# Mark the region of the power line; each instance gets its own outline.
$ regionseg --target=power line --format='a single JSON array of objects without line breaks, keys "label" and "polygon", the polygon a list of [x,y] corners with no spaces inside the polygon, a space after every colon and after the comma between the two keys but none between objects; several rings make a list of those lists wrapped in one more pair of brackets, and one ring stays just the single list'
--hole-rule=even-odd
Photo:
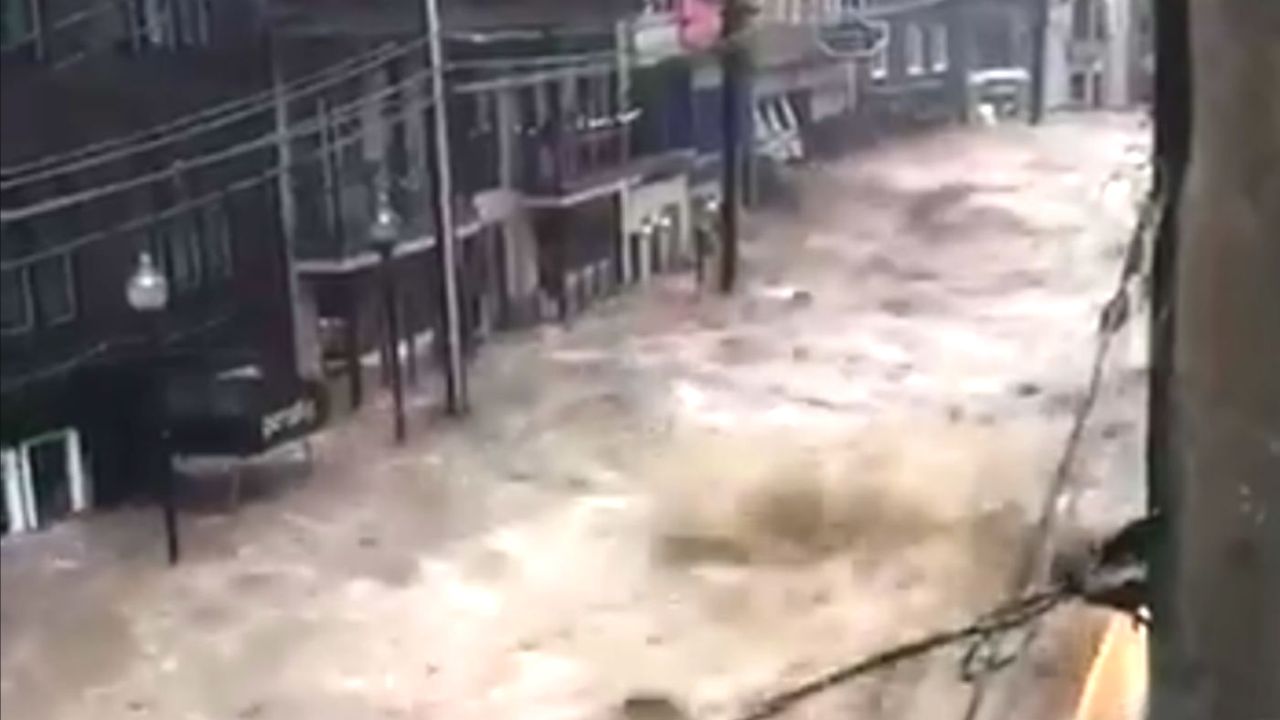
[{"label": "power line", "polygon": [[[145,129],[88,144],[74,149],[18,164],[0,167],[0,177],[9,177],[11,181],[26,182],[25,178],[12,178],[12,176],[43,170],[49,166],[67,162],[134,142],[153,134],[170,132],[185,125],[197,123],[207,118],[273,97],[274,89],[267,89],[249,96],[233,99]],[[353,58],[348,58],[308,75],[290,81],[285,88],[310,82],[331,72],[337,72],[348,66],[377,58],[377,62],[385,62],[413,49],[425,42],[425,38],[417,38],[398,49],[388,50],[385,46]],[[539,61],[556,62],[571,62],[593,56],[616,55],[612,50],[607,52],[572,55],[548,55],[533,57],[451,63],[449,67],[484,67],[493,65],[535,63]],[[68,16],[54,26],[59,29],[102,11],[91,9]],[[475,39],[476,33],[457,32],[444,34],[448,37]],[[542,36],[528,31],[509,31],[515,37]],[[693,55],[715,50],[719,43],[701,51],[687,53]],[[104,6],[117,2],[127,2],[127,0],[109,0]],[[742,36],[750,34],[753,30],[743,30]],[[33,32],[28,39],[36,37]],[[385,52],[386,57],[377,57]]]},{"label": "power line", "polygon": [[[223,162],[279,141],[282,133],[271,131],[253,139],[194,158],[180,160],[173,166],[103,185],[96,186],[74,193],[54,197],[15,209],[0,210],[0,223],[18,222],[80,205],[128,190],[158,182],[190,169]],[[351,107],[377,100],[407,86],[430,72],[430,68],[417,71],[396,85],[363,96],[343,107]],[[602,68],[606,65],[581,64],[568,69],[568,74],[580,74],[593,68]],[[565,69],[534,75],[538,77],[552,77],[557,72],[564,74]],[[462,94],[478,91],[464,86],[456,91]],[[286,138],[297,133],[296,129],[283,134]],[[494,67],[491,63],[483,61],[483,67]]]},{"label": "power line", "polygon": [[[12,176],[35,171],[97,153],[138,142],[149,135],[178,132],[183,126],[194,125],[212,117],[273,98],[277,89],[270,88],[249,95],[231,99],[208,108],[204,108],[151,127],[93,143],[60,153],[47,156],[20,164],[0,168],[0,176]],[[297,87],[317,81],[332,73],[337,73],[355,65],[381,63],[393,58],[402,50],[408,52],[424,41],[418,39],[399,48],[384,45],[371,51],[347,58],[317,71],[292,80],[283,85],[281,89],[287,92]]]},{"label": "power line", "polygon": [[[277,97],[275,89],[267,89],[206,111],[199,111],[189,116],[128,136],[133,139],[100,154],[47,167],[53,160],[34,161],[42,166],[19,177],[0,181],[0,189],[11,189],[126,157],[171,143],[176,140],[200,135],[272,109],[278,100],[286,101],[310,94],[365,72],[371,68],[394,59],[414,49],[423,41],[419,39],[394,49],[385,46],[292,83],[293,88]],[[145,141],[135,142],[140,137],[178,125],[185,125],[188,117],[192,120],[214,117],[200,122]],[[340,65],[346,69],[333,76],[328,74]],[[7,169],[3,171],[13,175],[24,168]]]},{"label": "power line", "polygon": [[[38,170],[29,175],[0,183],[0,189],[10,189],[105,163],[169,144],[178,139],[195,136],[223,127],[274,108],[276,102],[293,100],[355,76],[414,49],[421,39],[373,58],[363,65],[277,97],[270,91],[258,94],[273,96],[259,103],[166,135],[56,167]],[[449,69],[482,69],[517,66],[524,64],[540,65],[557,64],[568,65],[595,57],[603,57],[603,53],[576,55],[465,61],[450,63]],[[23,219],[13,214],[25,212],[28,208],[7,211],[0,211],[0,223]],[[74,194],[45,201],[51,209],[58,209],[64,205],[51,205],[63,199],[74,199]],[[37,203],[29,208],[39,208],[41,204]],[[34,214],[42,214],[48,210],[39,210]],[[92,188],[81,193],[91,193]]]},{"label": "power line", "polygon": [[[283,133],[274,130],[247,141],[194,158],[178,160],[168,168],[147,173],[123,180],[56,197],[14,210],[0,210],[0,222],[7,223],[17,222],[89,202],[164,180],[194,169],[227,161],[253,151],[274,145],[284,139],[313,132],[313,123],[301,123]],[[336,112],[341,113],[403,89],[426,75],[430,70],[419,70],[398,84],[360,97],[345,105]]]},{"label": "power line", "polygon": [[[42,367],[18,376],[5,378],[0,384],[0,394],[8,394],[23,387],[46,378],[58,376],[84,366],[118,347],[142,344],[144,340],[135,336],[131,336],[122,339],[104,340],[69,358],[54,365]],[[217,316],[196,326],[184,328],[178,332],[163,336],[160,344],[165,345],[199,335],[219,327],[234,319],[239,312],[234,311]]]},{"label": "power line", "polygon": [[834,687],[875,672],[886,670],[902,663],[969,640],[978,639],[988,641],[1036,621],[1056,608],[1073,595],[1066,588],[1055,588],[1016,599],[964,626],[934,633],[875,653],[850,664],[843,666],[781,693],[769,697],[754,709],[742,716],[739,720],[766,720],[777,716],[807,699]]},{"label": "power line", "polygon": [[[1056,524],[1061,499],[1066,493],[1071,481],[1076,458],[1083,443],[1084,433],[1099,399],[1106,363],[1114,338],[1124,326],[1129,315],[1127,290],[1130,282],[1142,271],[1141,254],[1148,234],[1155,225],[1164,207],[1164,201],[1159,192],[1153,190],[1146,198],[1130,238],[1125,260],[1122,264],[1116,286],[1100,315],[1085,394],[1074,411],[1070,428],[1041,507],[1040,515],[1013,575],[1010,594],[1019,593],[1032,582],[1045,563]],[[964,716],[966,720],[976,720],[988,696],[988,679],[982,676],[975,684]],[[1037,629],[1033,623],[1012,656],[1002,659],[1005,663],[1024,655],[1037,636]]]},{"label": "power line", "polygon": [[22,36],[0,47],[0,53],[7,53],[27,44],[46,41],[48,37],[90,18],[98,16],[107,10],[128,4],[131,0],[105,0],[90,6],[68,14],[50,23],[44,35],[33,29]]},{"label": "power line", "polygon": [[[67,254],[108,239],[118,234],[135,232],[189,211],[218,201],[225,197],[251,188],[274,179],[282,174],[323,159],[327,155],[336,153],[355,143],[362,141],[365,136],[358,130],[324,148],[314,151],[305,159],[227,184],[217,190],[170,206],[162,210],[123,222],[112,227],[87,233],[62,244],[15,259],[0,262],[0,271],[10,271],[26,267],[50,258]],[[407,121],[411,115],[433,105],[428,99],[407,104],[405,108],[388,117],[383,117],[389,128]]]}]

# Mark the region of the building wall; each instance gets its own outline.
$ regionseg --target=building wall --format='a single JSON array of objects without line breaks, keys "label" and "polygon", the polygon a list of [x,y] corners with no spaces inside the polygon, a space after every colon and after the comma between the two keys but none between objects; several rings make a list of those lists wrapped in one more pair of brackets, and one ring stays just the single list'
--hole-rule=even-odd
[{"label": "building wall", "polygon": [[[258,179],[272,164],[271,148],[256,149],[211,162],[209,155],[260,138],[273,129],[269,110],[216,126],[191,123],[202,131],[171,134],[136,151],[137,137],[83,166],[61,169],[44,180],[6,176],[0,204],[11,211],[90,192],[93,196],[26,219],[3,222],[3,261],[13,264],[0,275],[6,313],[18,306],[15,297],[28,297],[36,311],[30,328],[0,334],[0,444],[13,447],[49,431],[75,430],[98,500],[109,502],[145,491],[155,447],[141,411],[153,388],[150,362],[162,353],[167,371],[208,373],[253,364],[266,379],[262,397],[289,394],[296,385],[287,256],[279,231],[275,189],[269,181],[256,182],[228,195],[217,192],[233,181]],[[62,22],[90,4],[58,1],[37,3],[45,13],[38,53],[31,42],[7,51],[0,74],[3,97],[0,152],[7,167],[137,133],[211,106],[260,92],[267,86],[261,37],[253,32],[251,7],[230,1],[200,8],[208,13],[174,24],[156,16],[141,35],[129,33],[122,17],[100,13],[90,22]],[[170,280],[170,301],[163,315],[152,324],[127,305],[124,288],[142,250],[150,252]],[[50,287],[66,287],[72,313],[56,323],[44,317]],[[156,175],[126,191],[102,193],[104,186]],[[57,260],[67,282],[47,283],[48,263]],[[56,253],[35,265],[22,264],[36,252]]]},{"label": "building wall", "polygon": [[889,133],[913,127],[933,125],[957,119],[963,116],[964,82],[970,60],[965,44],[973,29],[966,24],[965,6],[955,3],[942,4],[890,14],[884,17],[889,29],[888,41],[879,53],[866,61],[861,85],[864,94],[859,109],[860,119],[871,133]]},{"label": "building wall", "polygon": [[[1045,100],[1048,108],[1084,107],[1121,108],[1131,105],[1138,97],[1134,64],[1138,62],[1139,32],[1141,26],[1135,21],[1134,0],[1072,0],[1051,5],[1046,41]],[[1088,18],[1085,28],[1081,28],[1081,18]],[[1082,76],[1086,78],[1083,86],[1078,79]]]}]

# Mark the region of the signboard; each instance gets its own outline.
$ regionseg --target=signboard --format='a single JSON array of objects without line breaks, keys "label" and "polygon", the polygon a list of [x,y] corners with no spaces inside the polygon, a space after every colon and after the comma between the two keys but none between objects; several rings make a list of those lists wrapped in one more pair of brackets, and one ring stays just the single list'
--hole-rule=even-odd
[{"label": "signboard", "polygon": [[291,441],[301,439],[321,427],[326,420],[327,410],[323,389],[318,383],[306,382],[293,384],[289,393],[268,387],[260,378],[213,378],[184,377],[170,384],[168,395],[168,420],[171,449],[180,455],[252,456]]},{"label": "signboard", "polygon": [[[684,48],[694,51],[701,51],[709,49],[719,40],[722,30],[722,21],[720,4],[711,0],[679,0],[680,41]],[[724,3],[729,0],[719,0]]]},{"label": "signboard", "polygon": [[889,32],[887,22],[878,20],[871,20],[850,16],[831,24],[819,26],[817,30],[817,40],[825,52],[838,57],[859,58],[868,57],[881,49],[887,41]]}]

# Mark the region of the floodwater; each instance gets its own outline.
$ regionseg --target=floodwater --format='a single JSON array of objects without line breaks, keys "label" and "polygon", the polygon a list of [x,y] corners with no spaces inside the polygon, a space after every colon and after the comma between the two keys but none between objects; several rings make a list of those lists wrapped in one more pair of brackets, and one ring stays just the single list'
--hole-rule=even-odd
[{"label": "floodwater", "polygon": [[[157,512],[144,509],[105,514],[4,544],[1,692],[5,720],[484,718],[614,718],[628,697],[666,698],[695,718],[732,718],[770,693],[897,641],[969,620],[1001,599],[1086,381],[1097,312],[1112,290],[1144,180],[1145,133],[1134,116],[1081,115],[1042,126],[954,130],[907,139],[798,172],[799,207],[757,212],[748,219],[744,283],[731,300],[697,288],[689,275],[670,276],[559,326],[496,339],[484,349],[472,375],[474,414],[461,424],[431,418],[417,402],[409,447],[391,449],[385,399],[317,440],[314,470],[304,479],[263,479],[272,491],[231,513],[203,510],[185,515],[186,559],[175,571],[163,567]],[[1124,335],[1109,363],[1102,400],[1077,465],[1067,528],[1107,528],[1141,511],[1142,346]],[[796,718],[959,718],[968,694],[957,678],[957,649],[832,691],[792,711]],[[1070,609],[1052,618],[1010,693],[1015,718],[1068,717],[1084,680],[1098,617]]]}]

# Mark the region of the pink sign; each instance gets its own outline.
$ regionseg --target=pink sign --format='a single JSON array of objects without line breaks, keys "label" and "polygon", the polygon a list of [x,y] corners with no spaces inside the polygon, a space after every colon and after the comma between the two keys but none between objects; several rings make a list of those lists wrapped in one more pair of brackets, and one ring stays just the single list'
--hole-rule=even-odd
[{"label": "pink sign", "polygon": [[713,0],[679,0],[680,41],[685,48],[693,50],[705,50],[715,45],[721,35],[721,6]]}]

